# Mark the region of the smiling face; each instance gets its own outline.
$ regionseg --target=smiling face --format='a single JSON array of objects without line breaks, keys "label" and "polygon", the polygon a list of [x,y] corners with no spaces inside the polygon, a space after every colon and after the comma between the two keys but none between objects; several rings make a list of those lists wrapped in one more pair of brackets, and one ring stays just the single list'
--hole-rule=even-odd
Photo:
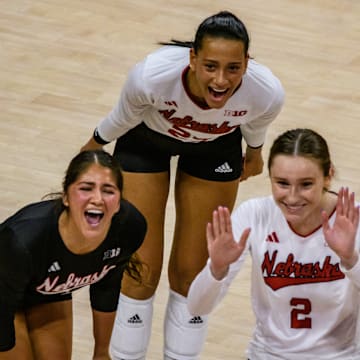
[{"label": "smiling face", "polygon": [[116,180],[110,168],[93,163],[82,172],[73,183],[70,184],[65,195],[63,197],[63,202],[67,209],[67,225],[70,233],[82,240],[100,239],[104,239],[110,227],[113,215],[120,209],[120,191],[117,185]]},{"label": "smiling face", "polygon": [[190,70],[188,76],[188,86],[190,91],[194,96],[207,104],[211,108],[222,108],[240,85],[246,70],[248,61],[248,57],[244,48],[244,43],[239,40],[226,39],[221,37],[212,37],[208,36],[203,39],[202,46],[196,54],[193,48],[190,52]]},{"label": "smiling face", "polygon": [[280,208],[286,219],[295,231],[301,234],[308,234],[321,224],[321,211],[328,207],[326,199],[329,193],[323,190],[329,188],[331,179],[330,176],[324,177],[323,170],[316,160],[301,156],[277,155],[273,158],[270,170],[270,176],[273,196],[275,201]]}]

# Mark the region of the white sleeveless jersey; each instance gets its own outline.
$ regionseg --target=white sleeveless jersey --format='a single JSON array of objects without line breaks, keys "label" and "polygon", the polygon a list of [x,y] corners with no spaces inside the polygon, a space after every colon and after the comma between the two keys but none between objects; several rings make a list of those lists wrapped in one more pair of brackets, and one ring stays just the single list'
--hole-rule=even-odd
[{"label": "white sleeveless jersey", "polygon": [[110,141],[122,136],[130,129],[143,122],[151,129],[167,136],[186,142],[195,142],[212,141],[218,137],[231,132],[241,125],[243,136],[248,145],[255,147],[263,144],[267,127],[280,112],[284,99],[284,93],[280,82],[267,67],[259,64],[253,60],[249,60],[248,67],[239,88],[221,109],[205,109],[194,103],[185,89],[183,77],[188,68],[189,62],[189,48],[174,46],[164,46],[147,56],[144,60],[133,67],[123,88],[119,101],[106,118],[102,120],[98,126],[99,135],[105,140]]},{"label": "white sleeveless jersey", "polygon": [[[247,244],[248,248],[237,262],[233,263],[226,278],[218,282],[212,277],[209,267],[209,262],[193,283],[188,297],[189,309],[193,312],[201,314],[210,312],[226,293],[228,287],[243,264],[246,254],[250,253],[252,257],[251,292],[252,304],[256,319],[256,324],[247,355],[250,360],[351,360],[360,359],[360,352],[356,334],[360,299],[360,261],[349,271],[342,269],[339,258],[330,248],[325,241],[321,227],[315,230],[307,236],[300,236],[291,229],[272,197],[248,200],[240,205],[232,215],[233,232],[235,239],[239,239],[244,229],[251,226],[251,232]],[[356,246],[359,250],[360,235],[358,231]],[[330,219],[331,226],[336,216],[335,212]]]}]

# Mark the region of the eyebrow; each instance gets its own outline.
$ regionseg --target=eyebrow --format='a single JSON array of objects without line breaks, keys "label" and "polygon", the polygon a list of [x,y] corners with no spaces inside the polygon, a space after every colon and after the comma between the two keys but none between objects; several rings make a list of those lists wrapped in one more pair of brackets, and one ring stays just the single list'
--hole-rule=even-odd
[{"label": "eyebrow", "polygon": [[[229,65],[240,65],[244,62],[240,60],[241,61],[234,61],[227,64]],[[204,58],[203,61],[206,62],[219,63],[219,61],[206,58]]]},{"label": "eyebrow", "polygon": [[[95,185],[95,182],[87,181],[82,181],[77,184],[79,185],[88,185],[92,186]],[[109,187],[117,189],[117,186],[109,183],[105,183],[100,186],[106,187]]]},{"label": "eyebrow", "polygon": [[[313,180],[317,178],[315,177],[307,177],[303,178],[295,179],[298,181],[304,181]],[[285,177],[280,177],[272,176],[273,179],[278,180],[284,180],[289,181],[289,179]]]}]

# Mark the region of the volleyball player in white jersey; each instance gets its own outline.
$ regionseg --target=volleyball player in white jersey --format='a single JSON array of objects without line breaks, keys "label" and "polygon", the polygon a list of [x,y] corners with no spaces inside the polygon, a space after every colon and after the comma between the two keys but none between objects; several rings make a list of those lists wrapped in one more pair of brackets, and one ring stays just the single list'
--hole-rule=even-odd
[{"label": "volleyball player in white jersey", "polygon": [[235,210],[231,217],[228,208],[219,207],[214,211],[212,222],[208,224],[207,231],[208,248],[210,256],[207,264],[191,285],[188,297],[188,306],[191,313],[203,315],[208,313],[220,302],[243,263],[247,253],[252,256],[251,293],[256,322],[254,333],[248,349],[248,359],[253,360],[349,360],[360,359],[360,347],[356,336],[360,299],[360,272],[359,249],[360,245],[359,218],[359,206],[355,202],[355,196],[346,188],[341,188],[338,194],[329,190],[333,171],[327,144],[319,134],[308,129],[296,129],[285,132],[276,139],[270,151],[268,166],[272,188],[272,196],[245,201]]},{"label": "volleyball player in white jersey", "polygon": [[[168,272],[170,285],[170,293],[165,320],[165,357],[180,360],[196,360],[205,339],[207,318],[194,318],[187,312],[186,297],[190,283],[205,264],[208,255],[204,227],[211,218],[212,211],[220,202],[231,209],[236,198],[239,181],[262,172],[263,162],[261,151],[267,128],[279,113],[283,103],[284,94],[281,84],[268,68],[250,59],[248,54],[249,40],[246,28],[236,16],[224,11],[209,17],[200,24],[194,42],[172,42],[149,55],[132,69],[123,89],[119,102],[105,119],[97,127],[93,136],[82,149],[97,148],[117,138],[114,155],[119,161],[124,171],[125,195],[145,216],[148,226],[147,236],[139,252],[141,258],[148,266],[148,273],[144,275],[144,286],[140,286],[128,277],[124,277],[112,342],[113,355],[115,359],[144,359],[151,331],[153,300],[162,269],[164,242],[164,218],[170,183],[170,158],[179,155],[175,185],[176,221]],[[242,165],[242,136],[247,145],[243,170]]]}]

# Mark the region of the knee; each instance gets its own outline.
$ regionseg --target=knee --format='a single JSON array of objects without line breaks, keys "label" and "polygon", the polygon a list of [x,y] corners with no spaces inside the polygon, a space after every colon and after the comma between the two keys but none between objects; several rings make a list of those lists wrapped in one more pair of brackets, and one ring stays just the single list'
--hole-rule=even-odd
[{"label": "knee", "polygon": [[124,276],[122,283],[121,292],[127,296],[132,298],[144,300],[152,297],[155,293],[160,279],[161,273],[161,267],[152,268],[148,265],[144,264],[142,273],[141,278],[141,283],[137,282],[128,276]]},{"label": "knee", "polygon": [[181,268],[177,268],[169,267],[168,276],[169,280],[170,288],[177,293],[181,294],[183,296],[187,296],[188,291],[192,282],[200,270],[189,269]]},{"label": "knee", "polygon": [[118,309],[115,320],[111,339],[110,350],[113,359],[129,359],[144,360],[146,355],[151,333],[153,310],[153,297],[145,300],[139,300],[133,299],[121,294],[119,300]]},{"label": "knee", "polygon": [[164,323],[165,327],[165,333],[164,352],[170,359],[187,360],[197,360],[206,340],[208,325],[208,316],[194,316],[189,313],[186,302],[186,298],[170,290],[169,298],[166,311],[166,315]]}]

